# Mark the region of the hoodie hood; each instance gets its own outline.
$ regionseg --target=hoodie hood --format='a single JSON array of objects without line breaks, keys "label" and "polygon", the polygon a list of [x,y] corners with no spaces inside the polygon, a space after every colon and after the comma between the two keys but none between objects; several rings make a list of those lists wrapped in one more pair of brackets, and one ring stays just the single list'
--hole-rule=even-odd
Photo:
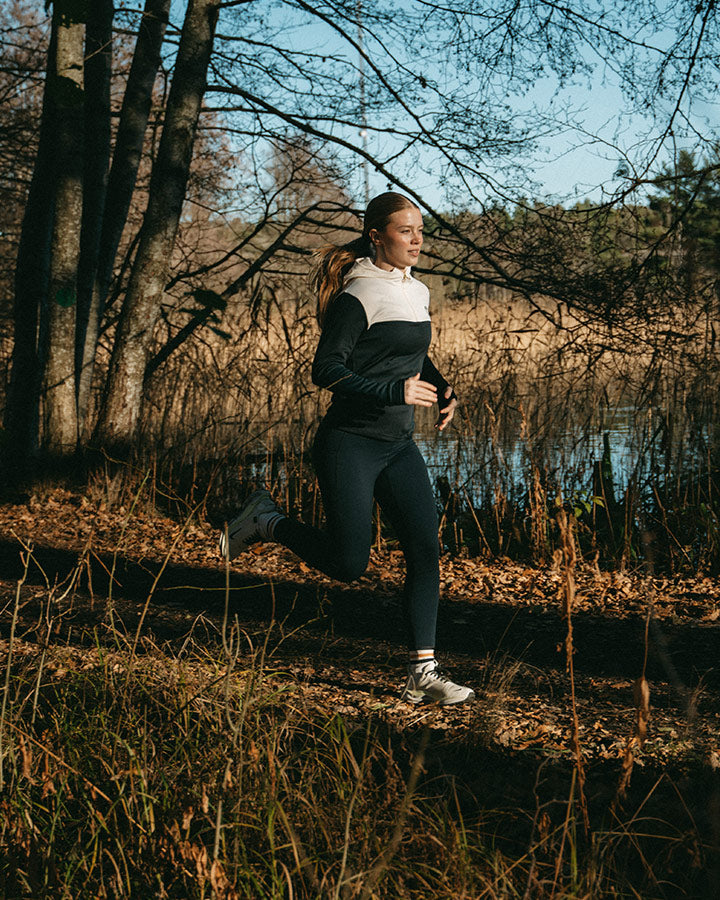
[{"label": "hoodie hood", "polygon": [[344,281],[343,291],[357,298],[365,310],[368,326],[382,322],[429,322],[429,291],[423,283],[412,277],[410,266],[403,270],[395,268],[389,271],[377,267],[368,256],[357,260],[349,271]]},{"label": "hoodie hood", "polygon": [[344,287],[352,280],[359,278],[377,278],[392,281],[400,281],[412,278],[410,266],[403,269],[394,268],[389,271],[376,266],[370,257],[362,257],[357,259],[345,277]]}]

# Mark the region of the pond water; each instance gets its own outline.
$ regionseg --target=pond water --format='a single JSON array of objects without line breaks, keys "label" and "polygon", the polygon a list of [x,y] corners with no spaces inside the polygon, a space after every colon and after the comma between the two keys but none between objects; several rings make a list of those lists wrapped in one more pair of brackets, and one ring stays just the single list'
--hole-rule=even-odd
[{"label": "pond water", "polygon": [[[499,439],[483,434],[470,436],[459,429],[438,433],[429,422],[421,423],[415,437],[426,461],[432,483],[437,487],[445,479],[449,488],[477,506],[491,503],[498,489],[511,503],[523,503],[533,482],[533,470],[537,468],[548,497],[563,496],[589,499],[594,493],[595,473],[602,462],[604,473],[610,463],[615,497],[620,500],[631,482],[641,499],[652,495],[654,483],[663,483],[668,475],[687,475],[706,470],[709,427],[690,429],[686,420],[661,414],[658,410],[624,406],[611,409],[605,408],[581,424],[568,422],[566,429],[525,437],[520,429]],[[268,464],[272,469],[272,477],[285,484],[286,470],[283,457],[259,449],[244,460],[245,474],[257,482],[269,477]],[[304,477],[312,477],[311,468],[304,468]],[[605,491],[611,486],[606,478]]]},{"label": "pond water", "polygon": [[610,463],[616,496],[619,500],[632,479],[641,494],[650,492],[650,474],[660,476],[670,463],[682,459],[684,471],[696,470],[703,464],[698,445],[707,447],[708,429],[704,428],[689,447],[685,429],[678,430],[669,442],[662,416],[656,411],[626,406],[610,410],[606,409],[593,421],[581,428],[574,427],[541,440],[530,440],[518,434],[497,442],[489,437],[470,439],[450,432],[442,434],[427,430],[417,435],[417,441],[424,454],[433,484],[440,478],[447,478],[453,489],[463,492],[476,503],[488,498],[498,486],[509,499],[516,500],[526,496],[535,466],[539,469],[544,484],[568,496],[591,494],[597,465]]}]

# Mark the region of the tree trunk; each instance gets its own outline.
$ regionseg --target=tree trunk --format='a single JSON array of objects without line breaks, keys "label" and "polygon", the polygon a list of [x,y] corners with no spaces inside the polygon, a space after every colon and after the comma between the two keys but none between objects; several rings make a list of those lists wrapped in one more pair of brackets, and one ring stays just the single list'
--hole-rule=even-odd
[{"label": "tree trunk", "polygon": [[84,72],[85,94],[85,149],[83,195],[83,207],[80,258],[78,269],[78,294],[75,355],[76,385],[78,393],[78,430],[82,433],[92,372],[92,367],[83,379],[85,359],[94,359],[96,340],[90,339],[86,354],[86,339],[91,310],[93,287],[98,264],[102,224],[106,198],[111,139],[111,110],[110,91],[112,68],[112,29],[114,14],[113,0],[93,0],[87,25]]},{"label": "tree trunk", "polygon": [[146,0],[124,96],[110,173],[108,179],[98,256],[92,286],[86,287],[87,320],[78,393],[79,415],[83,423],[87,412],[100,327],[118,248],[126,222],[136,181],[151,104],[153,88],[161,60],[160,53],[169,16],[170,0]]},{"label": "tree trunk", "polygon": [[50,41],[38,147],[23,218],[15,272],[14,319],[14,337],[10,380],[4,418],[6,441],[3,464],[12,482],[17,481],[38,444],[39,395],[42,378],[42,362],[40,357],[38,332],[41,310],[46,302],[49,276],[53,210],[52,199],[54,171],[54,94],[52,72],[55,67],[56,41],[54,30]]},{"label": "tree trunk", "polygon": [[43,445],[52,454],[65,455],[75,450],[77,443],[77,425],[75,379],[75,335],[77,300],[77,272],[79,259],[83,196],[83,125],[84,103],[83,77],[85,21],[83,5],[75,0],[55,0],[53,8],[53,27],[56,32],[56,63],[52,76],[56,100],[55,155],[56,172],[54,198],[54,212],[48,297],[48,329],[43,404]]},{"label": "tree trunk", "polygon": [[96,434],[99,443],[115,450],[126,450],[135,440],[141,412],[144,374],[169,268],[187,183],[198,119],[203,98],[218,12],[218,0],[190,0],[186,14],[157,157],[151,180],[148,206],[114,345],[106,391]]}]

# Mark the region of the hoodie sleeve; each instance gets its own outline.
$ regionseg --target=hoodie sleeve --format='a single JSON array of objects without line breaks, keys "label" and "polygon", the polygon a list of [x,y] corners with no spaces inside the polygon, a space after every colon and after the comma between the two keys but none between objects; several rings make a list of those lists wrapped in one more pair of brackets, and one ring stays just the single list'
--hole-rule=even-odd
[{"label": "hoodie sleeve", "polygon": [[436,387],[438,396],[438,405],[440,409],[444,409],[452,399],[458,399],[453,389],[449,398],[445,398],[445,390],[450,386],[446,379],[441,375],[428,356],[426,355],[420,375],[421,380],[431,383]]},{"label": "hoodie sleeve", "polygon": [[384,405],[400,405],[404,403],[404,380],[383,384],[356,374],[347,365],[357,340],[367,328],[367,318],[363,307],[358,299],[344,292],[330,305],[312,366],[312,379],[314,384],[340,394],[358,396],[374,400]]}]

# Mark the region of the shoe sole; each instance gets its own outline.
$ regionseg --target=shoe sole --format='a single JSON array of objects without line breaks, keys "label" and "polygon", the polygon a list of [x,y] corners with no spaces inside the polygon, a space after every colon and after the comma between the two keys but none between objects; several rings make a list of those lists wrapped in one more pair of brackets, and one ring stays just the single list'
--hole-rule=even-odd
[{"label": "shoe sole", "polygon": [[437,700],[430,695],[424,694],[420,696],[415,696],[401,695],[401,699],[414,705],[427,704],[434,704],[442,707],[458,705],[475,700],[475,693],[471,692],[467,697],[456,700]]},{"label": "shoe sole", "polygon": [[232,530],[231,529],[235,522],[242,520],[241,524],[244,525],[247,519],[252,517],[256,513],[260,501],[266,498],[271,499],[269,492],[263,489],[254,492],[250,495],[239,513],[220,534],[218,542],[218,546],[221,556],[229,561],[235,558],[251,545],[247,543],[230,556],[230,549],[235,535],[240,529],[240,524]]}]

